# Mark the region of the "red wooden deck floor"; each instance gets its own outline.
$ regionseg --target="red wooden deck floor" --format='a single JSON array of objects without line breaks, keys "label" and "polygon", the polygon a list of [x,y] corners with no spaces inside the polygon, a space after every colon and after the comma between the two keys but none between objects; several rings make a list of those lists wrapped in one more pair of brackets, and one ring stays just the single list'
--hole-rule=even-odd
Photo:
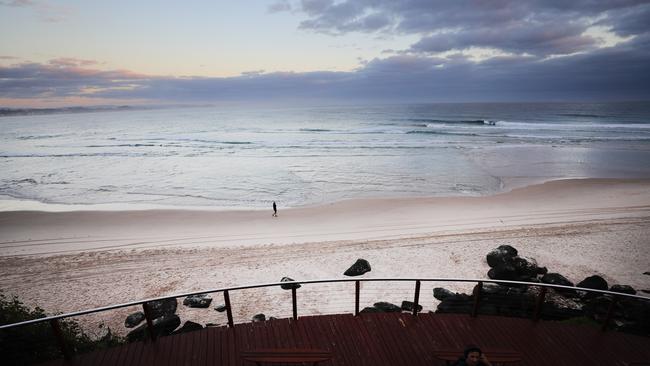
[{"label": "red wooden deck floor", "polygon": [[374,366],[391,365],[435,366],[445,364],[432,356],[436,348],[463,348],[468,344],[476,344],[485,347],[514,349],[522,354],[522,365],[532,366],[623,365],[630,360],[650,360],[650,338],[611,332],[602,332],[597,328],[542,321],[536,323],[526,319],[485,316],[474,318],[461,314],[421,314],[417,317],[404,313],[381,313],[377,314],[312,316],[302,317],[297,321],[288,318],[257,323],[238,324],[234,328],[220,327],[160,338],[155,342],[139,342],[78,356],[72,361],[57,360],[46,365],[201,365],[246,365],[239,357],[240,351],[258,348],[309,347],[330,350],[333,354],[333,360],[319,364],[324,366],[345,365],[370,365]]}]

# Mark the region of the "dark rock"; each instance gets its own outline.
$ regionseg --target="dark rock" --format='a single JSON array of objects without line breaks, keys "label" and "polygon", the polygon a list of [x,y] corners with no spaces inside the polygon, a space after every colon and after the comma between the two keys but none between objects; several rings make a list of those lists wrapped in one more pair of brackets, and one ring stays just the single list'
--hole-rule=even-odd
[{"label": "dark rock", "polygon": [[[153,327],[154,331],[157,336],[162,336],[171,334],[181,323],[180,319],[177,315],[173,314],[168,314],[157,318],[153,320]],[[146,323],[136,328],[127,334],[127,340],[131,342],[133,341],[142,340],[146,339],[148,337],[147,330],[148,327]]]},{"label": "dark rock", "polygon": [[514,267],[518,277],[523,278],[530,278],[535,277],[538,273],[538,268],[536,260],[532,258],[527,258],[518,256],[512,257],[512,266]]},{"label": "dark rock", "polygon": [[155,319],[165,315],[170,315],[175,314],[177,308],[178,302],[176,298],[167,299],[156,301],[152,301],[147,303],[151,311],[151,318]]},{"label": "dark rock", "polygon": [[373,304],[374,307],[378,309],[382,312],[401,312],[402,308],[394,304],[386,302],[378,302]]},{"label": "dark rock", "polygon": [[515,280],[518,276],[516,268],[511,264],[507,263],[503,264],[504,263],[496,265],[488,271],[488,277],[492,279],[501,280]]},{"label": "dark rock", "polygon": [[220,325],[217,323],[207,323],[206,322],[205,327],[216,327]]},{"label": "dark rock", "polygon": [[650,271],[647,271],[642,274],[646,275],[650,275]]},{"label": "dark rock", "polygon": [[261,313],[253,316],[252,321],[255,322],[261,322],[266,321],[266,317],[265,314]]},{"label": "dark rock", "polygon": [[466,294],[455,294],[445,298],[445,299],[438,304],[436,312],[439,313],[467,313],[472,310],[473,305],[473,301],[472,297]]},{"label": "dark rock", "polygon": [[573,298],[569,298],[562,295],[550,292],[546,296],[545,301],[542,307],[541,318],[547,320],[563,320],[582,316],[583,312],[582,308],[583,306],[581,302],[577,301]]},{"label": "dark rock", "polygon": [[524,286],[516,287],[488,283],[483,285],[481,293],[481,298],[478,311],[480,314],[495,315],[500,315],[514,317],[530,317],[535,300],[535,295],[528,292],[528,287]]},{"label": "dark rock", "polygon": [[454,295],[454,293],[444,288],[439,288],[439,287],[433,289],[433,297],[441,301],[445,300],[446,298]]},{"label": "dark rock", "polygon": [[218,312],[223,312],[227,310],[227,308],[225,304],[222,304],[217,306],[213,309],[216,310]]},{"label": "dark rock", "polygon": [[614,284],[616,285],[612,285],[609,291],[634,295],[637,293],[635,289],[628,285],[624,285]]},{"label": "dark rock", "polygon": [[606,290],[608,289],[608,285],[606,281],[602,277],[597,275],[593,275],[586,278],[582,281],[577,284],[576,287],[580,287],[585,288],[599,290]]},{"label": "dark rock", "polygon": [[145,318],[145,316],[143,312],[136,312],[136,313],[129,314],[125,320],[125,327],[130,328],[132,328],[136,326],[142,322]]},{"label": "dark rock", "polygon": [[[285,290],[289,290],[294,288],[296,289],[301,287],[301,285],[299,284],[283,284],[282,283],[281,288]],[[287,277],[283,277],[281,280],[281,282],[290,282],[294,281],[294,279]]]},{"label": "dark rock", "polygon": [[537,275],[538,274],[544,275],[548,273],[548,269],[545,267],[538,267],[537,271]]},{"label": "dark rock", "polygon": [[494,249],[487,254],[486,258],[488,265],[492,268],[500,264],[505,264],[510,262],[513,257],[517,256],[517,251],[514,247],[507,245],[502,245],[495,249]]},{"label": "dark rock", "polygon": [[[597,321],[603,320],[608,312],[613,299],[608,295],[600,295],[589,299],[586,299],[582,309],[585,315]],[[620,317],[622,314],[622,308],[620,302],[614,306],[612,315],[615,317]]]},{"label": "dark rock", "polygon": [[279,318],[272,316],[271,315],[268,319],[269,321],[276,320]]},{"label": "dark rock", "polygon": [[183,326],[174,331],[172,334],[176,334],[185,333],[189,332],[203,329],[203,325],[190,321],[186,321],[183,325]]},{"label": "dark rock", "polygon": [[379,309],[374,307],[365,307],[359,312],[362,313],[378,313],[383,312]]},{"label": "dark rock", "polygon": [[515,293],[522,293],[526,291],[526,288],[515,288],[508,286],[498,284],[490,283],[484,283],[482,287],[481,294],[484,295],[489,295],[504,296]]},{"label": "dark rock", "polygon": [[573,287],[575,285],[559,273],[546,273],[541,279],[542,282],[548,284],[558,285],[569,286]]},{"label": "dark rock", "polygon": [[368,261],[364,259],[358,259],[353,265],[344,272],[344,275],[349,276],[357,276],[362,275],[370,271],[371,271],[371,267]]},{"label": "dark rock", "polygon": [[208,297],[207,294],[200,294],[196,295],[191,295],[185,298],[183,302],[183,305],[194,308],[205,308],[209,307],[212,301],[212,298]]},{"label": "dark rock", "polygon": [[[402,301],[401,305],[401,309],[405,311],[412,312],[413,312],[415,304],[413,303],[415,302],[407,301]],[[418,314],[421,310],[422,312],[423,308],[422,306],[418,304],[417,309]]]}]

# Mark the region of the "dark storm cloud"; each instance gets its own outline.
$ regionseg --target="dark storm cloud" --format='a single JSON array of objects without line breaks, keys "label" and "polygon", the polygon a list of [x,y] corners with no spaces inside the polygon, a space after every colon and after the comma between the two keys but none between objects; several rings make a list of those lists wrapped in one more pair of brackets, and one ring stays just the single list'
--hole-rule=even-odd
[{"label": "dark storm cloud", "polygon": [[67,62],[20,64],[8,67],[0,67],[0,98],[68,97],[73,96],[141,100],[145,99],[157,103],[173,102],[204,103],[227,101],[299,102],[304,101],[380,101],[384,102],[419,101],[523,101],[546,100],[607,100],[650,99],[650,36],[645,35],[617,47],[601,49],[581,54],[544,60],[534,57],[496,57],[479,63],[471,61],[461,54],[446,58],[429,57],[422,54],[404,54],[370,60],[363,67],[351,72],[309,72],[305,73],[283,72],[265,73],[261,71],[246,73],[236,77],[219,78],[197,77],[160,77],[140,75],[124,71],[103,71]]},{"label": "dark storm cloud", "polygon": [[307,18],[301,22],[300,28],[330,34],[343,34],[354,31],[361,32],[382,32],[396,34],[417,34],[422,38],[411,47],[410,52],[436,52],[473,47],[491,47],[514,53],[527,53],[542,56],[583,52],[596,48],[598,40],[583,33],[592,25],[601,25],[621,36],[640,35],[650,30],[650,5],[648,1],[621,0],[617,1],[525,1],[511,0],[477,1],[463,0],[451,1],[411,0],[400,1],[388,0],[349,0],[338,2],[327,0],[303,0],[292,5],[291,9],[300,9]]},{"label": "dark storm cloud", "polygon": [[135,81],[142,82],[143,77],[127,71],[103,71],[86,68],[78,65],[87,66],[95,62],[72,59],[56,59],[47,64],[27,63],[4,67],[0,66],[0,97],[11,98],[33,98],[55,96],[79,96],[89,88],[104,88],[123,87]]}]

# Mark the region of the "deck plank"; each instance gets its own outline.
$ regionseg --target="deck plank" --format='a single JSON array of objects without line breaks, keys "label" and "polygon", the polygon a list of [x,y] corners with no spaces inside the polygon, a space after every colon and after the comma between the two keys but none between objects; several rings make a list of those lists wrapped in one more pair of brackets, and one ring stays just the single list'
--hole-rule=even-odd
[{"label": "deck plank", "polygon": [[[257,323],[237,324],[234,328],[216,327],[188,333],[158,338],[155,342],[145,341],[80,355],[72,363],[77,366],[104,365],[201,365],[242,366],[240,351],[256,348],[317,348],[332,351],[333,359],[322,363],[323,366],[354,365],[384,366],[405,364],[412,365],[444,365],[432,356],[436,348],[457,348],[460,353],[467,344],[474,343],[487,348],[509,348],[522,354],[521,364],[534,366],[590,364],[599,365],[623,365],[625,361],[650,359],[650,338],[614,332],[602,332],[599,328],[548,321],[533,322],[527,319],[510,318],[483,315],[473,318],[465,314],[442,314],[422,313],[415,317],[407,313],[372,314],[366,313],[356,317],[350,314],[301,317],[297,322],[290,318]],[[65,364],[58,359],[44,364],[50,366]]]}]

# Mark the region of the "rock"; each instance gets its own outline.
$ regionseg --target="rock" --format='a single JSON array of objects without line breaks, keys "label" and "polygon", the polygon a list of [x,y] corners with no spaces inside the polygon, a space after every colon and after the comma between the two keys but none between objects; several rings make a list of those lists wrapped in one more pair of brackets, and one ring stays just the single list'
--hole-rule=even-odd
[{"label": "rock", "polygon": [[[597,321],[603,320],[608,312],[613,299],[608,295],[600,295],[589,299],[586,299],[582,308],[585,315]],[[614,306],[613,316],[620,316],[622,312],[621,304],[619,303]]]},{"label": "rock", "polygon": [[373,304],[374,307],[378,309],[382,312],[401,312],[402,308],[394,304],[386,302],[378,302]]},{"label": "rock", "polygon": [[[408,301],[402,301],[401,305],[401,309],[405,311],[412,312],[413,312],[414,308],[414,302]],[[423,309],[423,307],[422,306],[418,304],[417,308],[417,312],[421,312]]]},{"label": "rock", "polygon": [[[489,295],[504,296],[515,290],[511,287],[498,284],[490,283],[484,283],[482,287],[482,291],[481,292],[482,296],[485,295]],[[524,292],[522,291],[520,290],[516,292]]]},{"label": "rock", "polygon": [[438,304],[437,308],[436,313],[467,313],[472,310],[473,305],[473,301],[472,297],[466,294],[456,294],[447,297]]},{"label": "rock", "polygon": [[545,301],[542,307],[541,318],[547,320],[562,320],[583,316],[583,304],[580,302],[572,298],[568,298],[556,293],[550,292],[545,296]]},{"label": "rock", "polygon": [[507,245],[502,245],[494,249],[487,254],[486,258],[488,265],[492,268],[500,264],[504,264],[509,262],[513,257],[517,256],[517,251],[514,247]]},{"label": "rock", "polygon": [[206,322],[205,327],[216,327],[220,325],[217,323],[207,323]]},{"label": "rock", "polygon": [[[294,288],[296,289],[301,287],[301,285],[299,284],[283,284],[282,283],[281,288],[285,290],[289,290]],[[290,282],[294,281],[294,279],[287,277],[283,277],[281,280],[281,282]]]},{"label": "rock", "polygon": [[344,275],[349,276],[359,276],[371,271],[371,267],[368,261],[364,259],[357,259],[357,261],[349,268],[344,272]]},{"label": "rock", "polygon": [[156,301],[152,301],[147,303],[151,311],[151,317],[154,319],[161,317],[165,315],[170,315],[175,314],[177,308],[178,302],[176,298],[171,298],[163,300]]},{"label": "rock", "polygon": [[582,281],[577,284],[576,287],[580,287],[585,288],[599,290],[606,290],[608,289],[608,285],[606,281],[602,277],[597,275],[593,275],[586,278]]},{"label": "rock", "polygon": [[647,271],[642,274],[646,275],[650,275],[650,271]]},{"label": "rock", "polygon": [[[162,336],[171,334],[181,323],[180,319],[177,315],[173,314],[168,314],[157,318],[152,321],[153,325],[154,331],[157,336]],[[147,324],[145,323],[136,328],[127,334],[127,340],[131,342],[133,341],[142,340],[146,339],[148,337],[147,330]]]},{"label": "rock", "polygon": [[172,334],[176,334],[185,333],[189,332],[203,329],[203,325],[190,321],[186,321],[181,328],[179,328],[172,333]]},{"label": "rock", "polygon": [[518,276],[516,268],[512,264],[508,263],[501,263],[496,265],[488,271],[488,277],[492,279],[501,280],[515,280]]},{"label": "rock", "polygon": [[359,312],[362,313],[378,313],[383,312],[379,309],[374,307],[365,307]]},{"label": "rock", "polygon": [[538,275],[544,275],[548,273],[548,269],[545,267],[538,267],[537,272]]},{"label": "rock", "polygon": [[145,320],[145,316],[143,312],[137,312],[131,314],[126,317],[125,322],[125,327],[129,328],[133,328],[139,324],[144,320]]},{"label": "rock", "polygon": [[209,307],[212,301],[212,298],[207,296],[207,294],[200,294],[196,295],[191,295],[185,298],[183,302],[183,305],[194,308],[205,308]]},{"label": "rock", "polygon": [[433,289],[433,297],[441,301],[442,301],[451,296],[455,295],[456,294],[447,289],[438,287]]},{"label": "rock", "polygon": [[252,317],[252,321],[255,322],[261,322],[266,321],[266,317],[265,314],[261,313],[259,314],[257,314]]},{"label": "rock", "polygon": [[538,273],[538,268],[536,260],[532,258],[520,257],[521,256],[516,256],[512,258],[512,265],[515,269],[519,278],[530,278],[535,277]]},{"label": "rock", "polygon": [[612,285],[609,291],[634,295],[637,293],[635,289],[628,285],[624,285],[614,284],[616,285]]},{"label": "rock", "polygon": [[213,309],[216,310],[218,312],[223,312],[227,310],[227,308],[225,304],[222,304],[217,306]]},{"label": "rock", "polygon": [[546,273],[540,280],[544,283],[556,285],[570,286],[572,287],[575,285],[571,282],[565,277],[558,273]]}]

